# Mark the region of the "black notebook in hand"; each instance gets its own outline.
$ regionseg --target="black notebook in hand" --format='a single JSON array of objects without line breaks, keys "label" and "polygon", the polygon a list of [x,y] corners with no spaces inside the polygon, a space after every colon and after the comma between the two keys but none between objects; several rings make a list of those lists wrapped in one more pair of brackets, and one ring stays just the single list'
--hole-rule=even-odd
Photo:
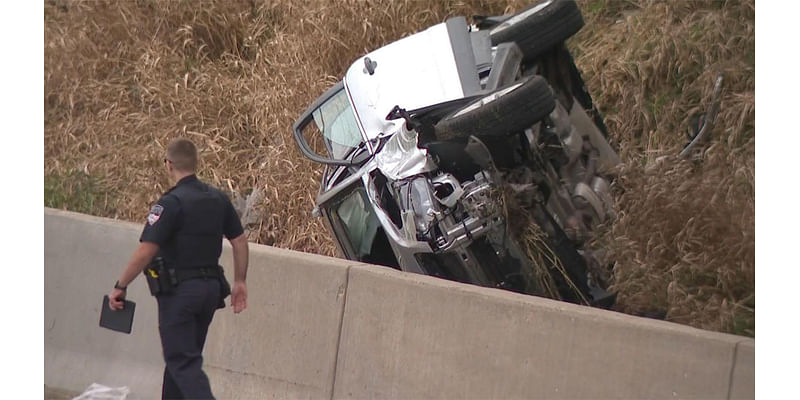
[{"label": "black notebook in hand", "polygon": [[131,331],[135,308],[135,302],[127,300],[124,300],[124,309],[116,311],[109,308],[109,298],[106,294],[103,299],[99,326],[109,329],[129,334]]}]

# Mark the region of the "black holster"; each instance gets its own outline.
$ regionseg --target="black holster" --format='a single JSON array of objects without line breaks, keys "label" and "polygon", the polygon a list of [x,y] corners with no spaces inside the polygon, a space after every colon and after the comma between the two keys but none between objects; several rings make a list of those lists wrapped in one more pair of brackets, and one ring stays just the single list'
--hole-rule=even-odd
[{"label": "black holster", "polygon": [[143,274],[145,275],[150,292],[154,296],[162,294],[167,294],[173,292],[178,283],[174,268],[167,268],[166,264],[163,258],[157,257],[144,269]]},{"label": "black holster", "polygon": [[224,274],[224,270],[222,266],[219,266],[220,275],[221,293],[221,299],[224,299],[223,300],[231,294],[231,287]]},{"label": "black holster", "polygon": [[225,300],[231,293],[231,287],[224,274],[224,270],[222,266],[218,266],[220,275],[219,279],[221,292],[220,297],[220,301],[218,307],[220,309],[225,307]]}]

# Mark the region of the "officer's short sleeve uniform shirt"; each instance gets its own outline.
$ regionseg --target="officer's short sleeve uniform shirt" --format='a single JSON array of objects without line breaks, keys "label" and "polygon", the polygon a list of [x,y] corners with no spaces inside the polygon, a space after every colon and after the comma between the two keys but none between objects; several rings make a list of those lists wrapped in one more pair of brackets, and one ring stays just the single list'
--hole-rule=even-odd
[{"label": "officer's short sleeve uniform shirt", "polygon": [[237,237],[244,233],[244,231],[237,213],[229,199],[223,194],[221,194],[225,200],[225,213],[223,229],[223,233],[227,239],[232,239]]},{"label": "officer's short sleeve uniform shirt", "polygon": [[182,179],[172,188],[160,198],[156,204],[152,206],[147,216],[147,220],[140,238],[140,242],[151,242],[163,246],[169,243],[175,233],[179,229],[183,217],[181,202],[177,196],[170,193],[179,186],[184,185],[191,187],[200,185],[213,191],[222,202],[223,206],[222,234],[228,239],[236,238],[244,233],[239,217],[229,199],[225,194],[214,188],[209,188],[197,180],[196,176],[192,175]]},{"label": "officer's short sleeve uniform shirt", "polygon": [[170,238],[177,228],[180,216],[180,204],[177,198],[167,193],[159,199],[157,203],[152,206],[147,216],[147,221],[140,238],[140,242],[150,242],[163,246]]}]

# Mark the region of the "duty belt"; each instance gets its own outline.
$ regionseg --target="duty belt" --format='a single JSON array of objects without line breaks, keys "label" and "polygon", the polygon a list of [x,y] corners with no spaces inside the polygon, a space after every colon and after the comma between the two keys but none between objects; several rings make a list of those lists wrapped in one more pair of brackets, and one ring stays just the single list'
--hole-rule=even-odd
[{"label": "duty belt", "polygon": [[223,276],[221,270],[220,266],[215,266],[211,267],[191,268],[185,268],[175,269],[174,272],[176,278],[178,282],[180,282],[191,279],[204,278],[219,278]]}]

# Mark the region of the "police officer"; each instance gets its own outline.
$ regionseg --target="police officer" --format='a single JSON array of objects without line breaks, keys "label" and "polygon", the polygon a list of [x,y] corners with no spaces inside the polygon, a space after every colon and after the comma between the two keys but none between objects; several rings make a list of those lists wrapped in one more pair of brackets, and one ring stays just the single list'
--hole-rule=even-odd
[{"label": "police officer", "polygon": [[164,162],[171,181],[175,186],[165,193],[150,210],[138,247],[109,296],[109,307],[115,310],[122,309],[127,287],[158,255],[167,268],[174,268],[177,284],[170,293],[158,294],[159,329],[165,363],[162,391],[162,398],[213,399],[208,378],[202,369],[202,353],[209,325],[217,308],[224,307],[221,291],[223,285],[217,265],[221,252],[223,235],[229,240],[233,248],[234,266],[234,283],[231,289],[231,302],[234,313],[239,313],[247,307],[246,276],[248,264],[248,242],[238,217],[229,199],[220,191],[200,181],[195,175],[197,163],[197,150],[191,141],[179,137],[168,144]]}]

